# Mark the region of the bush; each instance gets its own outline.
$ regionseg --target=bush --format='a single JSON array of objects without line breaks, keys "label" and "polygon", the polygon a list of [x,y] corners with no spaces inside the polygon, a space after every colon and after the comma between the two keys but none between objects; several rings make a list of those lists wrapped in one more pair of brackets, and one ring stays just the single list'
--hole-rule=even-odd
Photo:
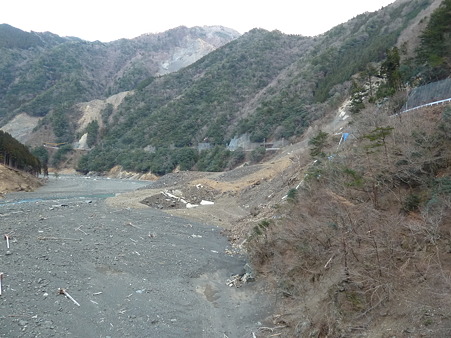
[{"label": "bush", "polygon": [[176,164],[180,167],[180,170],[190,170],[196,163],[198,159],[198,153],[196,149],[190,148],[181,148],[176,150],[174,156]]},{"label": "bush", "polygon": [[287,199],[289,202],[293,202],[297,200],[298,193],[297,189],[293,188],[289,190],[287,195]]},{"label": "bush", "polygon": [[420,203],[420,198],[418,195],[414,194],[409,194],[404,201],[402,208],[403,211],[408,212],[418,210]]},{"label": "bush", "polygon": [[201,152],[199,156],[199,160],[197,164],[198,170],[204,171],[217,172],[221,171],[225,169],[229,159],[231,152],[223,146],[216,146],[209,150],[205,150]]},{"label": "bush", "polygon": [[230,159],[227,165],[227,167],[231,169],[239,165],[245,161],[245,153],[243,149],[241,148],[239,148],[232,152],[231,153]]},{"label": "bush", "polygon": [[257,163],[261,161],[264,157],[266,153],[266,149],[265,148],[260,146],[253,150],[250,155],[250,159],[253,163]]}]

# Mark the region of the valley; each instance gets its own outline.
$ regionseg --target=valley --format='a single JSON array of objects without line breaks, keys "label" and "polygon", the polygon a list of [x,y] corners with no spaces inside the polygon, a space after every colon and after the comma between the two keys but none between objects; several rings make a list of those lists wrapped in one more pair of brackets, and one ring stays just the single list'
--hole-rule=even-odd
[{"label": "valley", "polygon": [[317,36],[309,37],[255,28],[242,35],[222,26],[178,27],[165,32],[104,43],[62,37],[49,33],[28,33],[0,24],[0,222],[6,249],[0,252],[3,290],[0,300],[1,336],[147,337],[317,337],[451,337],[451,43],[451,0],[398,0],[378,11],[363,13]]}]

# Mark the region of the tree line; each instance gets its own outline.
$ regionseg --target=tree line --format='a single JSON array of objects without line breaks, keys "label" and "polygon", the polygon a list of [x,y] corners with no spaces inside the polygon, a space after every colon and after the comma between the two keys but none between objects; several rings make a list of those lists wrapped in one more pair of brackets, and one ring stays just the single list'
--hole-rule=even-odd
[{"label": "tree line", "polygon": [[26,146],[22,144],[14,138],[8,133],[0,130],[0,159],[1,163],[7,166],[24,171],[28,172],[32,174],[37,175],[40,173],[42,168],[40,160],[30,152]]}]

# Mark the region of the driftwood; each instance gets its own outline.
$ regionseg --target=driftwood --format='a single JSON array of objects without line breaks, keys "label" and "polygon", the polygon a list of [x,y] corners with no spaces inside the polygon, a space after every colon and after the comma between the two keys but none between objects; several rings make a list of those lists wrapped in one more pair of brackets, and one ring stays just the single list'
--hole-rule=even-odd
[{"label": "driftwood", "polygon": [[9,234],[5,234],[4,237],[6,239],[7,245],[7,249],[11,248],[10,247],[9,242],[10,235]]},{"label": "driftwood", "polygon": [[66,238],[50,237],[43,237],[41,236],[36,238],[39,240],[69,240],[76,241],[80,241],[83,239],[70,238]]},{"label": "driftwood", "polygon": [[130,226],[138,229],[142,229],[141,228],[135,225],[130,222],[125,223],[126,226]]},{"label": "driftwood", "polygon": [[77,228],[75,228],[75,231],[79,231],[85,234],[86,235],[88,235],[86,232],[81,229],[81,227],[84,225],[81,225]]},{"label": "driftwood", "polygon": [[58,289],[59,294],[63,294],[72,301],[78,306],[80,306],[80,304],[71,296],[67,293],[65,289],[61,288]]}]

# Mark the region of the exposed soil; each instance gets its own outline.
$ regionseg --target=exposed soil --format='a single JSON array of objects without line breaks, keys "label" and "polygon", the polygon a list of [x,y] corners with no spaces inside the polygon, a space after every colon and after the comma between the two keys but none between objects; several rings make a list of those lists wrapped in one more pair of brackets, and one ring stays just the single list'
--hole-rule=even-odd
[{"label": "exposed soil", "polygon": [[44,182],[37,178],[24,172],[13,169],[0,164],[0,196],[8,192],[19,191],[32,191],[41,186]]},{"label": "exposed soil", "polygon": [[279,203],[288,190],[291,182],[288,178],[284,179],[284,171],[291,176],[296,174],[289,154],[264,164],[254,165],[247,165],[228,172],[217,173],[183,172],[168,174],[147,186],[132,192],[121,195],[107,201],[112,206],[122,205],[132,208],[150,207],[167,212],[172,215],[179,216],[220,226],[226,230],[231,240],[237,244],[243,241],[252,225],[269,212],[273,205]]}]

